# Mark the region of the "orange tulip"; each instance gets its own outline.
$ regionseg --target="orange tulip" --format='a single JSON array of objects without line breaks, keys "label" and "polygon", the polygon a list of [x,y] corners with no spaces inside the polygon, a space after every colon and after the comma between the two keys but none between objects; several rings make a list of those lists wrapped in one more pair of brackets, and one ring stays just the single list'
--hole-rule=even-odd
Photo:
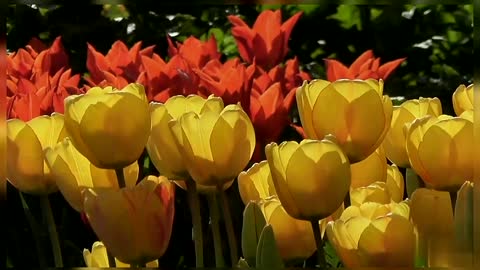
[{"label": "orange tulip", "polygon": [[381,79],[385,80],[406,58],[402,58],[390,61],[380,66],[380,58],[375,58],[372,50],[367,50],[354,61],[350,67],[346,67],[345,65],[338,61],[333,59],[327,59],[325,60],[327,68],[327,80],[331,81],[335,81],[341,79],[361,79],[363,80],[372,78],[375,79]]},{"label": "orange tulip", "polygon": [[108,188],[91,188],[84,190],[84,208],[90,224],[96,234],[113,256],[124,263],[141,265],[161,257],[165,252],[169,243],[172,229],[174,214],[174,184],[164,177],[148,176],[133,188],[123,188],[119,190]]},{"label": "orange tulip", "polygon": [[171,39],[167,36],[169,46],[168,48],[169,56],[172,57],[175,55],[179,55],[183,58],[187,60],[193,67],[201,68],[206,65],[209,61],[214,59],[219,60],[222,54],[218,51],[216,39],[214,35],[212,35],[207,42],[203,42],[193,36],[191,36],[184,41],[183,44],[178,42],[174,45]]},{"label": "orange tulip", "polygon": [[240,55],[245,62],[250,63],[254,63],[265,69],[268,69],[282,62],[288,51],[288,41],[293,28],[302,14],[302,12],[297,13],[282,24],[281,10],[271,11],[273,10],[264,10],[257,18],[252,29],[241,19],[237,16],[228,16],[229,21],[233,24],[232,33],[236,41]]}]

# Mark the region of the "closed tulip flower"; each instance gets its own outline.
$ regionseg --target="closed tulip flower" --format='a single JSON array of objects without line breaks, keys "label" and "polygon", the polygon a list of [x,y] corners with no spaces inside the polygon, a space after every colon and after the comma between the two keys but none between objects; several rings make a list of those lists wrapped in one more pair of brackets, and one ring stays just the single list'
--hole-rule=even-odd
[{"label": "closed tulip flower", "polygon": [[110,169],[119,169],[127,166],[138,160],[144,149],[150,132],[150,116],[147,98],[143,86],[139,84],[129,84],[125,88],[118,90],[111,87],[102,88],[93,86],[85,95],[73,95],[65,99],[65,125],[73,143],[80,153],[89,159],[92,164],[99,168]]},{"label": "closed tulip flower", "polygon": [[175,120],[185,113],[191,111],[198,114],[204,106],[209,106],[220,112],[223,108],[223,103],[221,99],[217,97],[210,97],[206,99],[196,95],[191,95],[187,97],[181,96],[175,96],[168,99],[165,104],[153,102],[150,103],[151,125],[151,132],[146,147],[152,162],[160,173],[171,179],[185,179],[189,175],[181,153],[175,141],[174,136],[170,130],[168,123],[171,120]]},{"label": "closed tulip flower", "polygon": [[194,181],[200,185],[211,186],[221,186],[234,180],[248,163],[253,153],[255,145],[255,133],[251,122],[247,115],[239,105],[228,105],[220,112],[214,109],[205,106],[200,113],[190,112],[184,114],[176,120],[171,120],[169,124],[182,155],[189,174]]},{"label": "closed tulip flower", "polygon": [[338,145],[331,141],[326,139],[320,141],[307,139],[298,143],[294,141],[283,142],[279,146],[275,143],[271,143],[266,146],[265,150],[272,176],[272,180],[279,198],[287,213],[294,218],[311,221],[318,220],[328,217],[338,209],[343,202],[350,186],[350,164],[347,157]]},{"label": "closed tulip flower", "polygon": [[452,98],[454,110],[457,116],[460,116],[464,111],[468,110],[472,110],[474,109],[473,102],[473,98],[474,86],[475,85],[471,84],[467,87],[466,86],[462,84],[455,91],[452,96]]},{"label": "closed tulip flower", "polygon": [[399,106],[394,106],[392,116],[391,126],[384,140],[383,145],[387,156],[389,160],[398,166],[404,168],[411,168],[406,150],[406,135],[404,125],[412,123],[416,118],[421,118],[427,115],[438,116],[442,113],[442,108],[440,100],[436,98],[423,98],[408,100]]},{"label": "closed tulip flower", "polygon": [[383,204],[387,204],[391,202],[391,198],[389,193],[385,182],[375,182],[365,187],[359,187],[351,190],[350,193],[351,205],[355,206],[359,206],[364,203],[369,202],[374,202]]},{"label": "closed tulip flower", "polygon": [[370,202],[357,206],[351,206],[346,209],[338,220],[330,222],[327,227],[327,235],[343,263],[347,268],[362,267],[414,267],[416,237],[414,226],[409,220],[409,206],[405,203],[380,204],[374,202]]},{"label": "closed tulip flower", "polygon": [[[83,249],[83,255],[85,263],[87,267],[98,268],[108,268],[112,267],[123,268],[130,268],[130,265],[122,262],[115,258],[115,265],[110,265],[108,257],[107,250],[104,244],[100,241],[96,241],[92,246],[91,251],[87,249]],[[158,268],[158,260],[153,261],[149,262],[145,265],[149,268]]]},{"label": "closed tulip flower", "polygon": [[392,201],[398,203],[402,201],[403,200],[405,185],[405,181],[403,176],[396,165],[395,164],[387,166],[387,170],[386,187]]},{"label": "closed tulip flower", "polygon": [[19,190],[26,193],[40,195],[46,195],[54,192],[58,190],[55,179],[47,165],[43,151],[49,147],[54,147],[57,143],[68,135],[64,127],[64,117],[62,114],[54,113],[50,116],[39,116],[27,122],[17,119],[11,119],[7,121],[7,177],[9,182]]},{"label": "closed tulip flower", "polygon": [[[68,137],[65,138],[54,147],[45,149],[45,153],[47,165],[56,181],[58,188],[66,200],[76,211],[83,212],[83,200],[80,192],[86,188],[93,188],[97,187],[104,188],[110,188],[119,189],[117,177],[114,170],[101,169],[96,167],[74,147]],[[138,163],[135,162],[124,168],[125,181],[127,187],[133,187],[136,183],[139,171]]]},{"label": "closed tulip flower", "polygon": [[450,266],[452,257],[450,256],[454,250],[451,245],[454,239],[454,216],[449,193],[445,191],[440,191],[424,188],[419,188],[413,192],[410,204],[411,206],[410,218],[417,228],[419,237],[419,256],[423,258],[427,263],[426,267],[446,267]]},{"label": "closed tulip flower", "polygon": [[474,163],[474,153],[472,145],[473,141],[473,122],[463,118],[443,115],[438,117],[428,116],[415,120],[408,129],[406,145],[411,166],[415,171],[423,180],[427,186],[438,190],[453,191],[457,191],[466,180],[473,179]]},{"label": "closed tulip flower", "polygon": [[387,174],[387,162],[384,149],[381,146],[365,159],[350,166],[351,170],[351,188],[365,187],[373,183],[378,181],[385,182]]},{"label": "closed tulip flower", "polygon": [[392,102],[388,96],[383,96],[383,81],[370,79],[366,80],[350,80],[345,79],[332,82],[321,80],[314,80],[309,83],[305,82],[297,91],[296,96],[300,119],[307,137],[313,139],[322,139],[328,134],[335,135],[339,145],[346,153],[351,163],[356,163],[368,157],[380,146],[389,128],[392,114]]},{"label": "closed tulip flower", "polygon": [[84,201],[84,209],[91,226],[98,237],[115,258],[123,262],[138,266],[159,258],[164,254],[169,244],[172,228],[174,213],[174,185],[164,177],[148,176],[133,188],[123,188],[119,190],[108,188],[90,188],[83,191]]},{"label": "closed tulip flower", "polygon": [[259,201],[266,198],[277,195],[275,189],[275,187],[273,183],[269,165],[267,161],[265,160],[258,163],[253,164],[247,171],[242,171],[238,176],[238,181],[239,191],[242,201],[246,205],[251,201]]}]

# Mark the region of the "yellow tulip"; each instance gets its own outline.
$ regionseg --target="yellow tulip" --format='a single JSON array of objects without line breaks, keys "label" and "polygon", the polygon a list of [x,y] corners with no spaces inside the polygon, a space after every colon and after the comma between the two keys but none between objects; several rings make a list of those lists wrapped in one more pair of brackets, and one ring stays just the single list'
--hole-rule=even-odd
[{"label": "yellow tulip", "polygon": [[96,234],[113,256],[126,263],[138,265],[160,258],[165,252],[169,244],[172,228],[174,213],[174,184],[164,177],[148,176],[133,188],[123,188],[119,190],[108,188],[89,188],[84,190],[84,210],[91,226]]},{"label": "yellow tulip", "polygon": [[395,164],[387,166],[387,170],[386,187],[392,201],[398,203],[402,201],[403,199],[405,187],[405,181],[402,174],[401,173],[398,168]]},{"label": "yellow tulip", "polygon": [[365,187],[359,187],[351,190],[350,193],[351,206],[359,206],[364,203],[369,202],[375,202],[383,204],[387,204],[391,202],[391,198],[389,193],[387,189],[386,183],[379,181],[380,182],[375,182]]},{"label": "yellow tulip", "polygon": [[99,168],[110,169],[118,169],[126,167],[139,159],[144,149],[150,133],[150,116],[147,98],[143,86],[139,84],[130,84],[121,90],[110,87],[103,88],[97,87],[91,88],[86,94],[69,96],[65,100],[65,125],[73,143],[80,153],[89,159],[92,164]]},{"label": "yellow tulip", "polygon": [[428,116],[415,120],[408,129],[406,145],[410,163],[415,172],[421,177],[428,187],[434,188],[438,190],[453,191],[457,191],[465,181],[473,178],[474,151],[472,146],[473,140],[473,122],[463,118],[443,115],[438,117]]},{"label": "yellow tulip", "polygon": [[404,128],[405,124],[409,124],[418,118],[421,118],[427,115],[438,116],[442,113],[442,108],[440,100],[436,98],[423,98],[408,100],[399,106],[394,106],[392,116],[391,126],[384,140],[383,145],[386,155],[391,162],[402,168],[411,168],[406,150],[406,136]]},{"label": "yellow tulip", "polygon": [[268,163],[265,159],[259,163],[252,164],[254,165],[246,171],[242,171],[238,176],[238,182],[239,192],[242,200],[245,205],[252,201],[259,201],[266,198],[276,195],[276,193]]},{"label": "yellow tulip", "polygon": [[[53,148],[48,147],[45,151],[46,162],[50,170],[56,181],[58,188],[66,200],[76,211],[83,212],[83,202],[81,194],[82,190],[87,188],[101,187],[119,189],[117,177],[114,170],[101,169],[96,167],[74,147],[69,137],[66,137]],[[125,181],[127,187],[133,187],[136,183],[139,171],[138,163],[135,162],[124,168]]]},{"label": "yellow tulip", "polygon": [[462,84],[455,91],[452,96],[452,98],[454,110],[457,116],[460,116],[464,111],[468,110],[472,110],[474,109],[473,102],[474,104],[473,99],[474,86],[475,85],[471,84],[467,87],[466,86]]},{"label": "yellow tulip", "polygon": [[296,92],[296,97],[300,119],[306,135],[312,139],[322,139],[328,134],[335,136],[340,146],[348,156],[351,163],[356,163],[368,157],[380,146],[390,125],[392,113],[392,102],[388,96],[383,96],[383,80],[349,80],[343,79],[333,82],[322,80],[314,80],[309,83],[305,82]]},{"label": "yellow tulip", "polygon": [[268,199],[260,201],[259,205],[267,223],[272,225],[276,243],[279,249],[281,257],[284,261],[299,259],[307,259],[317,250],[311,223],[304,220],[299,220],[292,217],[285,211],[279,200],[275,197],[271,197]]},{"label": "yellow tulip", "polygon": [[253,153],[255,145],[255,135],[253,126],[248,116],[239,105],[228,105],[220,112],[205,106],[200,113],[190,112],[184,114],[176,120],[171,120],[169,124],[183,158],[189,174],[192,179],[199,185],[212,186],[221,186],[235,179],[248,163]]},{"label": "yellow tulip", "polygon": [[413,224],[409,220],[409,206],[405,203],[380,204],[373,202],[369,202],[358,206],[351,206],[346,209],[338,220],[329,223],[327,227],[327,235],[346,268],[363,267],[411,267],[414,265],[416,237]]},{"label": "yellow tulip", "polygon": [[474,182],[466,181],[458,191],[454,214],[454,219],[456,242],[455,254],[456,264],[455,266],[470,267],[472,266],[474,245],[474,207]]},{"label": "yellow tulip", "polygon": [[472,122],[473,124],[473,120],[474,112],[473,110],[465,110],[465,111],[461,113],[459,117],[466,119]]},{"label": "yellow tulip", "polygon": [[58,190],[54,177],[48,167],[45,160],[44,150],[49,147],[54,147],[57,143],[68,135],[64,127],[64,117],[62,114],[54,113],[50,116],[39,116],[27,122],[17,119],[9,119],[7,122],[7,177],[9,182],[19,190],[26,193],[40,195],[44,195],[52,193]]},{"label": "yellow tulip", "polygon": [[420,250],[428,259],[428,263],[427,267],[446,267],[450,266],[450,255],[452,251],[451,246],[454,239],[454,219],[450,196],[448,192],[435,190],[424,188],[419,188],[413,192],[410,205],[411,209],[410,214],[410,218],[417,228],[419,237],[419,245],[424,251]]},{"label": "yellow tulip", "polygon": [[275,143],[271,143],[266,146],[265,150],[272,176],[272,180],[279,198],[283,206],[289,215],[295,218],[309,221],[318,220],[328,217],[338,209],[343,202],[350,186],[350,164],[347,157],[339,146],[330,140],[324,139],[320,141],[306,139],[299,143],[294,141],[282,142],[279,146]]},{"label": "yellow tulip", "polygon": [[380,181],[384,182],[386,178],[387,174],[387,162],[384,149],[381,145],[380,147],[369,156],[365,159],[350,166],[351,170],[351,188],[365,187],[375,182]]},{"label": "yellow tulip", "polygon": [[150,103],[151,127],[151,132],[146,147],[151,161],[160,173],[172,180],[188,178],[188,172],[181,153],[175,141],[174,136],[170,130],[168,123],[171,120],[176,120],[182,115],[187,112],[194,112],[199,114],[204,106],[208,106],[214,108],[219,112],[223,109],[223,103],[220,98],[211,96],[207,100],[197,95],[191,95],[187,97],[181,96],[174,96],[168,99],[165,104],[153,102]]},{"label": "yellow tulip", "polygon": [[[115,258],[115,265],[110,266],[106,248],[102,242],[96,240],[92,246],[91,251],[87,249],[83,249],[83,256],[85,263],[87,267],[98,268],[107,268],[111,267],[124,268],[130,268],[130,265],[122,262]],[[151,268],[158,268],[158,260],[154,260],[146,264],[146,267]]]}]

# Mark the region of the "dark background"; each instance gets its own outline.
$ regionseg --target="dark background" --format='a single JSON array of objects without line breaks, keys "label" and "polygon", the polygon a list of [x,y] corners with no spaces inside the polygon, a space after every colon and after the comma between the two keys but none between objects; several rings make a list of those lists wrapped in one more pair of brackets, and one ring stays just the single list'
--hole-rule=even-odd
[{"label": "dark background", "polygon": [[[444,113],[453,114],[451,95],[460,84],[473,83],[473,5],[326,5],[173,5],[147,4],[126,4],[122,7],[95,5],[49,5],[45,6],[9,5],[7,20],[7,50],[12,52],[25,46],[32,37],[37,37],[49,44],[58,36],[62,36],[62,42],[69,54],[73,73],[86,74],[87,41],[104,54],[109,50],[113,42],[120,39],[130,47],[139,40],[143,41],[143,46],[156,45],[155,52],[166,59],[167,33],[180,42],[190,35],[203,38],[214,33],[225,59],[238,55],[227,15],[240,14],[248,24],[252,25],[261,10],[282,8],[283,21],[298,11],[305,12],[292,31],[288,59],[297,56],[304,69],[315,78],[325,78],[324,58],[336,58],[348,66],[365,50],[372,49],[377,57],[381,57],[382,63],[407,56],[406,60],[385,82],[385,93],[391,96],[402,96],[408,99],[422,97],[440,97]],[[53,194],[52,201],[62,244],[65,267],[83,266],[82,249],[89,248],[97,238],[82,221],[80,215],[70,208],[59,194]],[[35,244],[17,191],[8,185],[8,219],[6,239],[10,264],[16,267],[39,266]],[[177,189],[177,198],[175,222],[169,249],[160,262],[165,267],[194,266],[194,254],[190,231],[191,223],[184,190]],[[243,206],[234,185],[229,191],[236,228],[239,236]],[[29,207],[37,220],[41,221],[37,197],[24,195]],[[42,249],[49,261],[49,265],[53,265],[47,235],[41,234],[44,240]],[[213,250],[206,247],[206,262],[213,266]],[[144,173],[155,173],[155,169],[148,165]],[[205,241],[212,238],[205,229]],[[134,31],[126,31],[134,26]],[[224,257],[228,261],[228,251]],[[211,247],[213,243],[205,243]]]}]

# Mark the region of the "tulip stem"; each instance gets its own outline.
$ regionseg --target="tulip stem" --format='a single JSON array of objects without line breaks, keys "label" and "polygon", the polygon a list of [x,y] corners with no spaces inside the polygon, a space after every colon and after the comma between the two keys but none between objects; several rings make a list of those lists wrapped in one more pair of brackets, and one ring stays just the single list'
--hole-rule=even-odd
[{"label": "tulip stem", "polygon": [[238,255],[236,239],[231,215],[230,210],[229,203],[225,193],[223,190],[223,187],[224,186],[220,185],[216,187],[219,194],[220,194],[223,213],[226,228],[228,239],[230,251],[231,262],[232,266],[237,264],[238,259]]},{"label": "tulip stem", "polygon": [[451,200],[451,204],[453,213],[455,214],[455,209],[457,198],[457,191],[452,191],[450,192],[449,192]]},{"label": "tulip stem", "polygon": [[115,172],[117,177],[119,188],[123,188],[127,186],[126,185],[124,173],[123,168],[119,168],[121,169],[115,169]]},{"label": "tulip stem", "polygon": [[27,203],[26,202],[21,191],[18,191],[26,218],[28,222],[32,232],[35,242],[36,249],[40,267],[46,267],[47,265],[44,255],[43,250],[41,243],[42,243],[38,224],[34,218]]},{"label": "tulip stem", "polygon": [[185,180],[187,189],[188,201],[192,217],[192,222],[193,226],[195,247],[196,265],[197,268],[204,268],[203,247],[203,235],[201,217],[200,207],[200,203],[198,195],[196,188],[196,183],[191,179]]},{"label": "tulip stem", "polygon": [[55,267],[63,267],[63,263],[60,245],[57,231],[55,222],[48,195],[44,195],[40,197],[42,213],[47,223],[47,227],[50,238],[50,240],[54,257]]},{"label": "tulip stem", "polygon": [[318,220],[312,220],[311,223],[317,248],[317,267],[322,268],[322,269],[326,267],[326,265],[323,247],[324,243],[322,239],[320,228]]},{"label": "tulip stem", "polygon": [[116,263],[115,258],[107,248],[107,257],[108,259],[109,267],[113,268],[116,267]]},{"label": "tulip stem", "polygon": [[344,207],[345,209],[349,207],[351,204],[350,192],[349,190],[346,194],[346,195],[344,199]]},{"label": "tulip stem", "polygon": [[217,199],[215,193],[211,194],[208,194],[207,197],[209,208],[211,224],[213,236],[215,256],[216,267],[225,267],[225,264],[222,249],[222,242],[219,224],[219,212]]}]

